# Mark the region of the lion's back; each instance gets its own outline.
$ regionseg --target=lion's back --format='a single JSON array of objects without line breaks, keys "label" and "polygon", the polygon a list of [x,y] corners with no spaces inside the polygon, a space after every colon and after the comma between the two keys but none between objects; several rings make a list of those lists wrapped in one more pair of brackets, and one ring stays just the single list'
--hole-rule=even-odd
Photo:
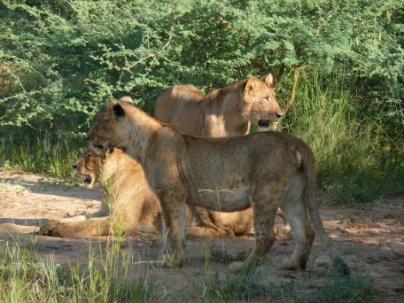
[{"label": "lion's back", "polygon": [[193,85],[176,85],[171,87],[161,94],[158,98],[156,102],[155,111],[155,117],[159,120],[166,123],[171,123],[180,116],[183,118],[188,118],[181,114],[186,108],[192,106],[192,103],[197,102],[203,99],[204,94]]}]

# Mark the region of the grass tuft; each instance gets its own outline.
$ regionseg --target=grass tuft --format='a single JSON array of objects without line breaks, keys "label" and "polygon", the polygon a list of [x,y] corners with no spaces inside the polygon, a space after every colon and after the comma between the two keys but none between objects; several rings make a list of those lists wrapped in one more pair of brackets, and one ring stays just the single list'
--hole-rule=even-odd
[{"label": "grass tuft", "polygon": [[129,275],[130,261],[114,242],[109,244],[104,257],[96,257],[90,249],[87,265],[72,265],[58,264],[52,257],[43,262],[32,251],[22,248],[17,244],[11,245],[9,241],[5,245],[0,247],[0,302],[103,302],[143,302],[149,299],[153,294],[153,286],[145,279],[140,281],[131,279]]},{"label": "grass tuft", "polygon": [[318,302],[347,302],[352,303],[373,302],[374,298],[377,293],[376,288],[374,284],[369,278],[358,275],[355,275],[351,277],[334,277],[327,280],[325,284],[321,289],[318,295]]},{"label": "grass tuft", "polygon": [[383,146],[385,142],[385,137],[382,131],[383,126],[361,115],[358,99],[351,95],[350,90],[346,88],[336,79],[322,79],[315,74],[302,72],[301,78],[297,92],[295,104],[289,111],[283,124],[283,128],[305,140],[313,149],[317,160],[317,167],[321,188],[334,196],[341,202],[352,205],[368,202],[391,195],[404,194],[404,187],[401,181],[404,176],[404,166],[398,154],[386,152]]}]

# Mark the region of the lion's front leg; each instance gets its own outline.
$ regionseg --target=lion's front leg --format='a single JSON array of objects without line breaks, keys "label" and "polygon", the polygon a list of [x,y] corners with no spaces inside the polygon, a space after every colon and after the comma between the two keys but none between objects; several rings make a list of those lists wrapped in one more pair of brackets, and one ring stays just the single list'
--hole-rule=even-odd
[{"label": "lion's front leg", "polygon": [[163,229],[164,243],[162,252],[163,263],[169,265],[182,266],[184,257],[185,243],[185,207],[186,195],[183,190],[177,190],[172,188],[170,191],[163,193],[159,195],[162,211]]}]

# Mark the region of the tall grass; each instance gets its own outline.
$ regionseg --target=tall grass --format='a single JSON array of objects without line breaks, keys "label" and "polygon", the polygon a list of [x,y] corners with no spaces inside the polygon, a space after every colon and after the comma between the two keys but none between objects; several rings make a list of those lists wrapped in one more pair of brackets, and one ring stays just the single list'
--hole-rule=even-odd
[{"label": "tall grass", "polygon": [[307,74],[303,72],[299,85],[294,106],[289,110],[284,128],[305,140],[314,150],[318,164],[318,171],[322,188],[335,194],[341,201],[350,203],[371,201],[376,198],[383,197],[387,195],[404,193],[404,187],[401,181],[404,176],[403,163],[399,161],[399,155],[387,152],[383,147],[383,126],[359,114],[360,103],[359,99],[352,95],[349,88],[345,87],[336,79],[323,80],[314,73]]},{"label": "tall grass", "polygon": [[119,242],[109,243],[104,255],[97,258],[90,249],[88,261],[85,265],[59,264],[52,258],[42,261],[31,251],[25,249],[14,243],[7,242],[7,245],[0,246],[0,302],[8,303],[21,302],[118,302],[145,302],[153,293],[153,288],[146,278],[142,280],[135,280],[129,276],[130,261],[127,255],[119,249]]},{"label": "tall grass", "polygon": [[71,177],[74,173],[72,166],[78,156],[80,149],[76,141],[58,137],[53,137],[45,135],[39,135],[27,133],[21,136],[20,132],[9,135],[2,135],[0,138],[0,165],[7,169],[18,170],[49,174],[55,177],[64,178]]}]

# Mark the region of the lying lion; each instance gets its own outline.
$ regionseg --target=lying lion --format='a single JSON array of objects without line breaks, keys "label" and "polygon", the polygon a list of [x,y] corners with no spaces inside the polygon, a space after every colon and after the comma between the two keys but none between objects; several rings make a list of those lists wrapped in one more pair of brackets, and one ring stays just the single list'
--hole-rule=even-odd
[{"label": "lying lion", "polygon": [[[105,110],[98,114],[93,125],[87,134],[91,148],[100,155],[111,147],[120,147],[141,163],[148,181],[160,200],[165,225],[164,261],[182,266],[184,259],[185,221],[186,203],[203,207],[216,211],[240,211],[252,206],[254,213],[254,224],[256,236],[255,247],[243,265],[231,264],[233,270],[250,269],[265,256],[275,240],[274,223],[277,208],[282,208],[292,228],[296,244],[292,258],[282,266],[289,269],[305,268],[315,235],[313,227],[337,268],[344,273],[349,273],[349,269],[325,232],[319,213],[316,198],[315,158],[309,146],[294,136],[277,132],[266,132],[242,137],[206,139],[183,136],[174,129],[157,121],[128,102],[111,103],[106,104]],[[248,81],[244,88],[245,94],[254,93],[253,82]],[[270,97],[269,92],[259,97],[265,99]]]},{"label": "lying lion", "polygon": [[[136,234],[140,232],[160,232],[162,227],[160,217],[161,212],[159,202],[149,188],[141,166],[133,159],[118,148],[110,148],[103,157],[97,155],[88,150],[77,160],[74,166],[80,174],[84,176],[84,182],[91,188],[101,180],[107,199],[110,203],[110,217],[94,218],[84,221],[84,217],[67,219],[42,227],[42,231],[49,235],[65,237],[79,237],[104,236],[110,234],[110,226],[126,234]],[[195,206],[189,206],[187,210],[187,235],[206,237],[228,237],[250,233],[252,229],[252,209],[234,213],[224,213],[211,211]]]},{"label": "lying lion", "polygon": [[273,86],[273,78],[271,73],[261,80],[254,77],[249,79],[237,82],[230,86],[220,89],[214,90],[206,96],[193,85],[176,85],[170,88],[159,96],[156,102],[155,111],[155,117],[159,120],[171,125],[184,135],[199,137],[226,137],[247,135],[250,131],[251,121],[260,127],[265,128],[269,127],[270,123],[275,123],[286,113],[280,107],[276,100],[276,96]]},{"label": "lying lion", "polygon": [[142,232],[147,232],[152,233],[161,231],[161,214],[159,201],[155,195],[150,189],[141,166],[129,156],[119,149],[112,148],[107,151],[103,157],[95,156],[90,151],[86,151],[74,165],[80,173],[85,176],[84,180],[91,189],[99,180],[103,185],[104,191],[109,209],[109,216],[87,219],[82,216],[75,218],[71,218],[47,225],[41,228],[41,232],[50,235],[64,237],[90,237],[121,233],[132,235]]}]

